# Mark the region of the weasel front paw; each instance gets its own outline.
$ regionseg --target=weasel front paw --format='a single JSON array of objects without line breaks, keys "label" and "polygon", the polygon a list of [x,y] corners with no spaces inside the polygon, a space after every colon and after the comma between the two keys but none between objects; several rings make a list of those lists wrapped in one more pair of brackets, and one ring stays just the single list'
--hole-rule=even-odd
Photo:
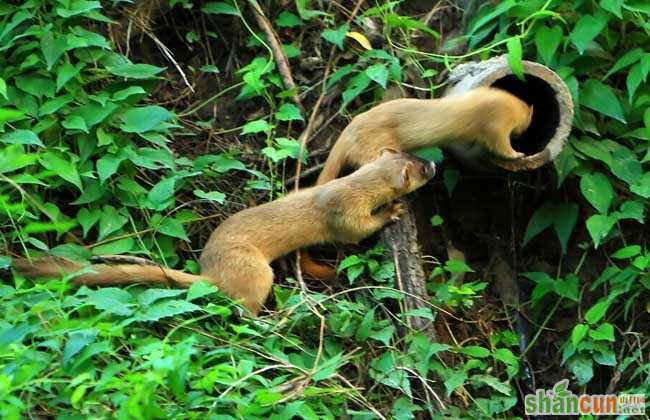
[{"label": "weasel front paw", "polygon": [[525,153],[520,152],[516,152],[514,150],[504,157],[507,159],[509,159],[514,160],[522,158],[526,156]]},{"label": "weasel front paw", "polygon": [[392,221],[396,221],[400,219],[400,216],[406,212],[406,207],[404,203],[397,201],[396,201],[391,204],[390,211],[390,218]]}]

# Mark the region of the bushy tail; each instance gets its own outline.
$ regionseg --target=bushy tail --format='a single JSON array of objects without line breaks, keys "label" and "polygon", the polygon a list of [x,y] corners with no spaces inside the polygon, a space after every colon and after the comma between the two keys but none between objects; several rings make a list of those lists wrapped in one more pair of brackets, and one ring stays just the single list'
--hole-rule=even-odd
[{"label": "bushy tail", "polygon": [[84,264],[57,257],[41,257],[29,260],[22,258],[12,260],[12,266],[18,273],[28,278],[60,277],[84,270],[84,273],[74,277],[72,281],[77,284],[92,285],[116,285],[140,282],[172,284],[183,287],[188,287],[193,283],[206,278],[201,276],[189,274],[181,271],[154,265],[120,264],[113,265],[107,264]]},{"label": "bushy tail", "polygon": [[336,278],[336,270],[329,266],[323,264],[319,264],[314,261],[307,252],[306,250],[300,250],[300,265],[302,272],[306,274],[310,277],[314,278],[318,280],[330,280]]}]

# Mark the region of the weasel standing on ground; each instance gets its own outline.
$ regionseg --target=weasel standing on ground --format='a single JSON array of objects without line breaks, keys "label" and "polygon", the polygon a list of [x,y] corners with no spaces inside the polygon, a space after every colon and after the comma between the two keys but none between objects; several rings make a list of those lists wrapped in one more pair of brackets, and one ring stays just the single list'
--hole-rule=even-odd
[{"label": "weasel standing on ground", "polygon": [[[375,159],[381,149],[387,147],[406,152],[429,146],[447,146],[460,143],[477,143],[498,157],[512,159],[523,157],[524,153],[515,151],[510,144],[510,133],[521,135],[531,124],[533,108],[520,99],[504,90],[488,87],[481,87],[462,94],[427,100],[405,98],[388,101],[356,116],[345,128],[334,145],[315,184],[320,185],[336,178],[344,166],[357,167]],[[335,273],[331,268],[314,262],[307,252],[301,251],[301,267],[304,272],[318,279],[332,278]]]},{"label": "weasel standing on ground", "polygon": [[123,264],[114,265],[102,264],[86,265],[68,260],[50,257],[38,258],[33,260],[17,259],[13,261],[14,268],[26,277],[58,277],[63,272],[72,273],[89,266],[94,272],[83,273],[73,279],[74,283],[92,285],[126,284],[139,281],[159,283],[174,283],[187,287],[197,281],[204,279],[217,286],[226,296],[241,300],[246,309],[253,315],[257,315],[271,289],[273,278],[272,261],[298,248],[325,242],[355,243],[377,231],[392,220],[397,220],[405,208],[393,200],[424,185],[435,174],[435,166],[431,163],[391,149],[384,149],[376,160],[363,166],[352,174],[329,183],[295,192],[277,200],[236,213],[219,225],[211,235],[200,256],[201,276],[158,266]]}]

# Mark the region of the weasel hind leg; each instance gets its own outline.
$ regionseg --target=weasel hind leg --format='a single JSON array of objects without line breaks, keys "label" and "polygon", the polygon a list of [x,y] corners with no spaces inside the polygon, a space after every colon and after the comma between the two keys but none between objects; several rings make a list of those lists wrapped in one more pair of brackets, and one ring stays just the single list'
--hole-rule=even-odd
[{"label": "weasel hind leg", "polygon": [[219,253],[214,262],[217,269],[214,273],[209,273],[202,266],[202,273],[216,279],[216,284],[225,295],[240,301],[252,316],[257,316],[271,290],[273,281],[273,271],[266,259],[257,249],[249,245],[233,245],[225,251]]}]

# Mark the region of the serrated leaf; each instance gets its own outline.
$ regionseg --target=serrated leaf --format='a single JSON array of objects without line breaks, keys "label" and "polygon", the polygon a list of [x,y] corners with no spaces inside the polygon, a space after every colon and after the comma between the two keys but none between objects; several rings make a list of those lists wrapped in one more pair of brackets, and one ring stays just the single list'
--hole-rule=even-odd
[{"label": "serrated leaf", "polygon": [[273,125],[269,124],[266,120],[262,119],[251,121],[244,125],[242,130],[242,134],[253,134],[263,132],[269,132],[273,129]]},{"label": "serrated leaf", "polygon": [[71,334],[63,350],[63,361],[64,365],[68,365],[71,359],[90,343],[94,342],[98,333],[98,329],[93,328],[77,331]]},{"label": "serrated leaf", "polygon": [[304,119],[301,114],[300,109],[295,105],[290,103],[286,103],[281,105],[277,112],[275,114],[275,118],[281,121],[291,121],[295,120],[304,121]]},{"label": "serrated leaf", "polygon": [[192,301],[208,295],[213,294],[218,292],[218,288],[211,284],[206,281],[200,281],[193,283],[190,287],[187,292],[187,300]]},{"label": "serrated leaf", "polygon": [[141,321],[156,321],[166,317],[175,316],[180,314],[203,310],[198,306],[185,300],[164,300],[166,301],[159,302],[151,306],[141,313],[136,316],[137,319]]},{"label": "serrated leaf", "polygon": [[185,290],[177,289],[166,289],[155,288],[151,289],[147,289],[137,296],[138,301],[140,305],[146,307],[161,299],[178,296],[185,293]]},{"label": "serrated leaf", "polygon": [[110,287],[96,290],[86,290],[88,294],[88,303],[94,306],[98,309],[118,315],[123,316],[127,316],[133,314],[134,310],[133,307],[136,306],[135,302],[131,294],[124,290],[119,288]]},{"label": "serrated leaf", "polygon": [[205,191],[199,190],[194,190],[193,192],[195,196],[222,204],[225,202],[225,197],[226,197],[224,193],[217,191],[203,192]]},{"label": "serrated leaf", "polygon": [[33,131],[29,130],[20,129],[16,129],[11,131],[0,136],[0,142],[4,143],[13,144],[35,145],[45,147],[39,138]]},{"label": "serrated leaf", "polygon": [[343,49],[343,42],[346,35],[349,30],[349,25],[345,24],[340,26],[336,29],[330,29],[324,30],[320,35],[329,42],[339,47],[337,48]]}]

